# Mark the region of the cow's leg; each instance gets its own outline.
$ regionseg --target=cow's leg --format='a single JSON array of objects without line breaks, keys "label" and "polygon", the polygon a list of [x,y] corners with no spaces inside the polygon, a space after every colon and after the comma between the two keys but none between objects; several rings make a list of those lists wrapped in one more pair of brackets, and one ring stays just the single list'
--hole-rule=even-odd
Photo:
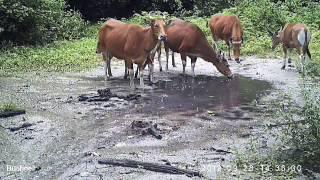
[{"label": "cow's leg", "polygon": [[138,65],[134,74],[135,79],[139,78],[138,77],[139,69]]},{"label": "cow's leg", "polygon": [[140,85],[143,89],[144,85],[143,77],[144,75],[144,68],[142,64],[138,64],[139,70],[140,84]]},{"label": "cow's leg", "polygon": [[133,63],[132,62],[128,62],[128,68],[130,80],[130,88],[132,89],[136,88],[134,86],[134,74]]},{"label": "cow's leg", "polygon": [[187,57],[186,56],[184,53],[180,53],[181,58],[183,67],[183,74],[185,74],[186,60]]},{"label": "cow's leg", "polygon": [[108,62],[110,62],[109,57],[107,53],[102,53],[103,58],[104,62],[105,77],[105,81],[107,81],[109,78],[108,71],[110,70],[107,70],[111,67],[109,67],[110,63]]},{"label": "cow's leg", "polygon": [[128,72],[128,66],[126,60],[125,62],[125,68],[124,79],[127,79],[129,73]]},{"label": "cow's leg", "polygon": [[168,67],[169,55],[169,47],[168,47],[165,45],[166,61],[166,71],[168,71]]},{"label": "cow's leg", "polygon": [[154,64],[153,63],[149,63],[148,65],[149,71],[149,79],[151,83],[153,82],[153,78],[154,68]]},{"label": "cow's leg", "polygon": [[[161,44],[160,44],[157,50],[158,56],[159,68],[160,72],[162,72],[162,68],[161,57]],[[148,66],[150,67],[149,64]],[[154,58],[153,56],[152,58]]]},{"label": "cow's leg", "polygon": [[172,51],[172,66],[175,67],[176,67],[174,55],[174,51]]},{"label": "cow's leg", "polygon": [[228,49],[228,56],[229,54],[228,60],[232,60],[231,55],[231,50],[230,43],[227,43]]},{"label": "cow's leg", "polygon": [[300,60],[302,71],[303,75],[305,72],[305,56],[304,52],[303,47],[301,47],[299,48]]},{"label": "cow's leg", "polygon": [[286,66],[287,56],[287,51],[288,51],[286,47],[283,46],[284,55],[283,62],[283,66],[280,68],[284,70]]},{"label": "cow's leg", "polygon": [[112,55],[109,53],[107,53],[108,61],[107,60],[108,67],[108,71],[109,77],[112,77],[113,76],[111,70],[111,63]]},{"label": "cow's leg", "polygon": [[198,57],[191,57],[191,62],[192,72],[192,76],[195,77],[195,66],[197,58]]},{"label": "cow's leg", "polygon": [[290,56],[292,51],[292,49],[288,49],[287,54],[288,60],[288,64],[291,64],[292,62],[292,60]]}]

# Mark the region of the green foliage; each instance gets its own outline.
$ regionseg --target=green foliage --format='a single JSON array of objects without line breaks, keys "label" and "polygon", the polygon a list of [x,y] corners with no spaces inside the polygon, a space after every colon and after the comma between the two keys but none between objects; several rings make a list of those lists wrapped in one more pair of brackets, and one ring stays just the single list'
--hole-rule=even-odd
[{"label": "green foliage", "polygon": [[299,154],[294,156],[293,158],[302,163],[307,167],[320,173],[320,168],[319,164],[320,160],[320,98],[319,93],[320,87],[316,85],[312,85],[312,87],[306,87],[304,90],[304,95],[305,103],[302,112],[304,123],[300,125],[296,124],[292,124],[289,128],[291,137],[290,142],[292,143],[296,150],[300,152]]},{"label": "green foliage", "polygon": [[136,13],[140,13],[144,11],[158,11],[167,12],[174,15],[181,15],[190,14],[190,10],[193,8],[194,0],[142,0],[138,1],[134,0],[110,0],[106,1],[98,0],[67,0],[67,2],[71,7],[80,11],[85,19],[92,21],[98,21],[102,18],[110,17],[127,18],[131,16]]},{"label": "green foliage", "polygon": [[283,97],[283,102],[280,103],[279,109],[281,109],[278,114],[282,118],[281,123],[289,124],[288,126],[284,126],[282,131],[284,135],[281,140],[282,143],[277,147],[278,154],[277,158],[279,162],[283,161],[289,164],[297,164],[301,165],[304,169],[308,169],[316,172],[320,172],[319,164],[320,160],[320,104],[320,98],[319,94],[320,86],[309,81],[303,80],[303,83],[301,85],[304,99],[304,103],[302,107],[294,107],[293,102],[290,98],[284,99]]},{"label": "green foliage", "polygon": [[208,0],[198,0],[194,2],[194,7],[193,11],[195,12],[194,15],[201,16],[210,16],[217,13],[226,8],[233,6],[234,2],[234,0]]},{"label": "green foliage", "polygon": [[81,37],[85,27],[85,23],[81,18],[79,13],[72,11],[65,11],[65,4],[64,0],[0,0],[0,26],[3,32],[0,32],[0,41],[4,46],[8,40],[20,44],[41,44],[60,39],[65,39],[69,40]]},{"label": "green foliage", "polygon": [[0,104],[0,113],[13,111],[18,109],[16,105],[12,103],[3,103],[5,104]]},{"label": "green foliage", "polygon": [[7,50],[3,50],[0,54],[0,74],[4,75],[12,72],[27,71],[76,71],[81,70],[92,67],[95,67],[98,63],[95,52],[96,50],[96,38],[85,38],[80,40],[70,41],[62,41],[55,43],[42,47],[19,47],[11,48]]}]

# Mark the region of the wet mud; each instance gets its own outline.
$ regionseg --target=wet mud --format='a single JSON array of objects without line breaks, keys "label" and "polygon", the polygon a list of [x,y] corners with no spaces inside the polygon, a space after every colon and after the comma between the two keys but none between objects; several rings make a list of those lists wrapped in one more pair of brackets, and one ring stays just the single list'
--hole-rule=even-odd
[{"label": "wet mud", "polygon": [[[280,71],[281,60],[264,60],[253,58],[247,58],[241,65],[231,62],[232,71],[236,74],[235,78],[229,82],[226,77],[221,77],[212,65],[200,60],[196,64],[196,75],[194,79],[188,69],[186,75],[181,74],[182,69],[181,62],[177,61],[177,68],[170,67],[169,71],[159,72],[156,65],[155,78],[157,82],[148,85],[152,88],[129,90],[129,80],[122,79],[124,63],[116,61],[112,62],[113,78],[105,83],[102,66],[90,72],[57,74],[58,73],[40,74],[32,73],[21,76],[0,78],[1,103],[11,101],[27,110],[25,115],[0,119],[0,177],[6,179],[162,179],[201,179],[197,177],[189,177],[185,175],[162,173],[136,168],[111,166],[97,163],[102,159],[129,159],[145,163],[168,164],[177,168],[195,170],[200,172],[207,179],[217,179],[222,166],[234,158],[235,152],[243,147],[264,122],[260,118],[264,105],[261,100],[270,96],[276,91],[293,91],[298,89],[298,75],[294,70]],[[14,127],[14,131],[9,130]]]}]

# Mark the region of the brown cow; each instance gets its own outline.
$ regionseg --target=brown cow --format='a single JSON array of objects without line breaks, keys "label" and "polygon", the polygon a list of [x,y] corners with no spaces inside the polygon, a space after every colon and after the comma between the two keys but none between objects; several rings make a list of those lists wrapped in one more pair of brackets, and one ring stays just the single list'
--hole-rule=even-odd
[{"label": "brown cow", "polygon": [[201,29],[197,26],[179,19],[170,21],[172,22],[167,27],[167,39],[165,43],[166,50],[168,58],[168,49],[169,47],[172,51],[180,53],[183,65],[183,73],[185,73],[186,61],[187,56],[191,58],[192,66],[192,72],[195,76],[194,70],[197,57],[199,57],[209,62],[213,63],[215,65],[219,72],[228,77],[231,78],[233,77],[232,72],[230,71],[228,63],[226,59],[217,55],[206,39],[205,35]]},{"label": "brown cow", "polygon": [[285,69],[286,65],[287,57],[287,53],[288,49],[290,49],[295,48],[298,52],[300,56],[300,61],[302,64],[303,73],[304,71],[305,55],[307,54],[311,60],[311,54],[308,47],[309,44],[311,39],[311,34],[307,27],[303,24],[286,24],[283,29],[278,32],[274,33],[272,37],[272,49],[276,49],[275,48],[278,44],[282,43],[283,50],[284,52],[284,56],[283,65],[281,69]]},{"label": "brown cow", "polygon": [[217,44],[215,43],[219,40],[221,40],[225,41],[228,47],[229,55],[229,60],[231,60],[230,47],[231,46],[233,47],[233,51],[235,58],[236,62],[240,63],[240,48],[243,42],[243,30],[240,22],[238,18],[239,17],[233,16],[213,15],[215,16],[212,16],[209,22],[209,26],[212,34],[212,37],[214,41],[215,49],[217,49]]},{"label": "brown cow", "polygon": [[[143,79],[143,73],[144,65],[148,58],[150,53],[156,46],[159,40],[165,40],[167,36],[165,30],[165,22],[162,20],[151,20],[150,27],[148,28],[143,28],[137,25],[123,23],[123,22],[113,19],[109,19],[102,27],[99,31],[99,36],[97,46],[97,53],[102,53],[104,57],[105,63],[105,71],[106,79],[108,78],[108,74],[111,75],[111,70],[107,67],[110,66],[110,61],[112,57],[125,60],[126,68],[127,66],[129,70],[130,80],[130,87],[134,89],[134,78],[133,63],[137,64],[139,68],[140,72],[140,86],[144,86]],[[153,72],[153,66],[150,70],[151,77]]]}]

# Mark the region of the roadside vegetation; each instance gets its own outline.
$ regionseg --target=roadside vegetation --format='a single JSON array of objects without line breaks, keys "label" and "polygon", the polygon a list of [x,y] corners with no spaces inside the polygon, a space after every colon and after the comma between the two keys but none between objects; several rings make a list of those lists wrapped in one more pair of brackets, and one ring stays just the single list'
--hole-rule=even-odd
[{"label": "roadside vegetation", "polygon": [[[276,32],[287,22],[304,23],[309,27],[312,33],[310,49],[313,59],[307,63],[307,76],[301,79],[301,86],[304,102],[299,108],[288,105],[289,111],[284,112],[281,103],[274,110],[284,122],[292,122],[283,127],[281,132],[282,143],[264,157],[253,145],[248,154],[254,154],[250,157],[241,157],[236,161],[240,165],[246,163],[253,163],[276,164],[280,162],[290,165],[301,165],[305,170],[319,171],[320,157],[320,101],[319,92],[320,88],[318,84],[320,73],[320,5],[318,1],[295,0],[286,1],[268,0],[253,0],[231,1],[227,0],[213,1],[182,1],[178,0],[172,1],[145,1],[147,5],[141,5],[130,6],[131,1],[107,1],[92,0],[88,1],[76,1],[68,0],[67,3],[63,0],[50,1],[46,0],[31,0],[27,1],[9,0],[2,0],[0,4],[0,13],[4,18],[0,18],[0,76],[27,71],[78,71],[98,66],[100,61],[95,54],[97,32],[101,22],[102,17],[112,17],[116,16],[127,22],[143,25],[147,25],[144,20],[148,19],[148,14],[141,11],[168,11],[168,18],[179,17],[198,25],[205,33],[209,41],[212,41],[210,31],[206,24],[211,15],[218,13],[239,16],[244,28],[244,44],[241,51],[243,56],[276,57],[282,58],[282,51],[280,45],[273,53],[271,49],[271,38],[269,32]],[[118,14],[120,9],[129,7],[136,10],[126,14]],[[108,11],[99,11],[89,10],[94,7],[99,8],[109,8],[111,15],[103,14]],[[225,48],[224,43],[219,43],[220,48]],[[70,9],[76,9],[83,13],[83,18],[79,12]],[[299,123],[293,122],[298,115]],[[85,6],[90,2],[92,6]],[[292,58],[297,59],[296,54]],[[295,172],[289,175],[296,175]]]}]

